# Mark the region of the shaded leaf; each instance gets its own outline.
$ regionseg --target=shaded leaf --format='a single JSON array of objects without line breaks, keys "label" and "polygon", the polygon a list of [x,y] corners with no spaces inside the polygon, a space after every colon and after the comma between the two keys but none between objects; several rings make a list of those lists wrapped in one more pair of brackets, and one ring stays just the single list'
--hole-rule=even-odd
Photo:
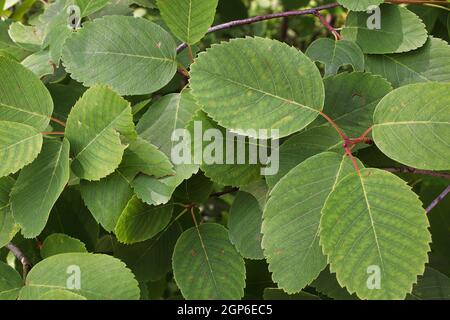
[{"label": "shaded leaf", "polygon": [[56,233],[47,237],[44,241],[41,248],[41,255],[43,259],[45,259],[51,256],[64,253],[79,252],[87,252],[84,243],[77,239],[69,236],[65,234],[60,234]]},{"label": "shaded leaf", "polygon": [[65,138],[62,142],[56,141],[48,141],[43,146],[42,151],[34,162],[22,170],[11,192],[11,210],[15,220],[21,227],[21,231],[25,238],[30,238],[38,236],[44,228],[46,224],[52,208],[61,194],[69,179],[69,143]]},{"label": "shaded leaf", "polygon": [[244,294],[245,278],[245,268],[243,259],[240,257],[233,245],[229,242],[228,231],[221,225],[211,223],[207,223],[199,226],[188,229],[181,235],[176,244],[173,256],[173,267],[175,279],[184,297],[191,300],[206,299],[238,299],[242,298]]}]

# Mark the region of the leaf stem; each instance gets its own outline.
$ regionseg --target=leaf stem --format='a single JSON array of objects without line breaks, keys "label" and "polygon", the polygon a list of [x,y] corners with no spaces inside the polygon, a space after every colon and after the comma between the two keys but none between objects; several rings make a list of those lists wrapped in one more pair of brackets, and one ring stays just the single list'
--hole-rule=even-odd
[{"label": "leaf stem", "polygon": [[62,132],[55,131],[53,132],[43,132],[40,134],[47,135],[63,135],[66,133]]},{"label": "leaf stem", "polygon": [[239,188],[237,187],[235,187],[233,188],[219,192],[213,193],[209,196],[211,198],[216,197],[220,197],[220,196],[228,194],[237,192],[238,190],[239,192]]},{"label": "leaf stem", "polygon": [[20,261],[22,265],[22,271],[23,269],[22,276],[24,282],[26,278],[28,273],[32,266],[31,262],[29,260],[23,253],[20,248],[19,248],[11,242],[6,245],[6,247],[16,258],[16,259]]},{"label": "leaf stem", "polygon": [[428,214],[431,210],[437,206],[439,202],[443,200],[450,192],[450,186],[449,184],[438,197],[434,199],[426,209],[426,213]]},{"label": "leaf stem", "polygon": [[66,123],[56,118],[52,117],[50,117],[50,120],[61,125],[61,126],[66,127]]},{"label": "leaf stem", "polygon": [[[214,26],[209,29],[207,33],[212,33],[221,30],[228,29],[233,27],[251,24],[258,22],[272,19],[281,18],[292,16],[299,16],[304,15],[315,14],[320,11],[335,8],[341,5],[337,3],[332,3],[313,8],[300,10],[288,11],[278,13],[274,13],[265,15],[256,16],[244,19],[232,21]],[[177,49],[177,53],[179,53],[188,47],[186,43],[182,43]]]},{"label": "leaf stem", "polygon": [[314,14],[314,15],[319,18],[319,19],[324,26],[334,35],[336,41],[341,40],[342,40],[342,36],[340,35],[338,31],[335,30],[333,26],[330,25],[325,17],[318,11]]}]

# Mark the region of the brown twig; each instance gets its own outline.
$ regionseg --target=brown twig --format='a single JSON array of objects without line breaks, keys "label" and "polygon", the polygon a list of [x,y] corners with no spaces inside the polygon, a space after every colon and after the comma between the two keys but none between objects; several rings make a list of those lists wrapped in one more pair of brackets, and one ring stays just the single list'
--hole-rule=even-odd
[{"label": "brown twig", "polygon": [[210,195],[210,199],[212,197],[220,197],[220,196],[228,194],[237,192],[238,190],[239,192],[239,188],[237,187],[235,187],[233,188],[219,192],[213,193]]},{"label": "brown twig", "polygon": [[410,167],[392,167],[390,168],[380,168],[382,169],[389,172],[396,173],[409,173],[414,174],[425,175],[447,179],[450,179],[450,173],[439,172],[428,170],[423,170]]},{"label": "brown twig", "polygon": [[447,186],[439,196],[432,201],[430,205],[426,208],[426,213],[428,213],[434,208],[438,205],[438,203],[444,199],[450,192],[450,185],[448,186]]},{"label": "brown twig", "polygon": [[6,247],[16,258],[16,259],[20,261],[22,265],[22,271],[23,269],[22,276],[24,280],[25,280],[28,273],[32,266],[31,262],[28,259],[23,253],[17,246],[10,242],[6,246]]},{"label": "brown twig", "polygon": [[[292,16],[299,16],[304,15],[315,14],[317,12],[341,6],[337,3],[332,3],[330,4],[323,5],[315,8],[300,10],[289,11],[283,12],[264,15],[256,16],[244,19],[232,21],[214,26],[209,29],[207,33],[215,32],[221,30],[228,29],[233,27],[251,24],[258,22],[272,19],[281,18]],[[183,43],[177,47],[177,53],[181,52],[187,47],[187,43]]]}]

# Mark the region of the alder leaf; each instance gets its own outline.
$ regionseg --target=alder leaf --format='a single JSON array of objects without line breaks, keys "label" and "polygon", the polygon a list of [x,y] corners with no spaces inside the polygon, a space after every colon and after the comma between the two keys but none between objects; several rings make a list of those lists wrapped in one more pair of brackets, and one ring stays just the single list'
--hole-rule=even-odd
[{"label": "alder leaf", "polygon": [[[335,76],[331,76],[324,79],[325,90],[326,94],[324,113],[331,118],[348,137],[358,137],[366,131],[366,129],[373,125],[373,114],[376,107],[380,100],[392,90],[391,84],[381,77],[367,73],[354,72],[352,73],[341,73]],[[310,126],[320,125],[332,127],[331,125],[324,117],[320,117]]]},{"label": "alder leaf", "polygon": [[53,103],[50,94],[41,81],[29,70],[19,63],[4,57],[0,57],[0,79],[3,79],[0,83],[0,121],[8,121],[17,122],[31,126],[37,130],[42,131],[48,126],[53,109]]},{"label": "alder leaf", "polygon": [[4,247],[7,244],[11,241],[20,228],[15,222],[10,209],[10,193],[15,181],[12,177],[2,177],[0,180],[0,248]]},{"label": "alder leaf", "polygon": [[273,188],[280,179],[284,176],[292,169],[305,160],[310,157],[325,151],[342,151],[342,139],[337,133],[335,129],[327,126],[321,126],[317,127],[313,127],[290,137],[279,147],[279,169],[278,173],[274,175],[266,176],[266,180],[269,188]]},{"label": "alder leaf", "polygon": [[12,24],[12,21],[6,21],[0,20],[0,56],[5,56],[20,61],[32,53],[18,45],[12,40],[8,33],[10,25]]},{"label": "alder leaf", "polygon": [[[130,270],[126,268],[124,263],[113,257],[101,254],[79,253],[65,253],[56,255],[43,260],[34,266],[26,278],[26,285],[22,289],[20,293],[19,299],[24,300],[34,300],[44,295],[53,290],[61,290],[67,292],[76,294],[90,300],[138,300],[140,295],[138,284]],[[68,288],[68,283],[73,284],[77,281],[68,282],[70,276],[80,276],[79,290]]]},{"label": "alder leaf", "polygon": [[422,276],[419,277],[418,282],[414,286],[413,292],[411,294],[411,299],[416,300],[450,300],[450,278],[438,271],[430,267],[426,267],[425,272]]},{"label": "alder leaf", "polygon": [[366,70],[372,73],[381,75],[393,84],[394,88],[409,84],[420,82],[439,81],[446,82],[450,82],[450,47],[445,41],[436,38],[430,37],[424,46],[416,50],[402,54],[378,55],[366,55]]},{"label": "alder leaf", "polygon": [[41,152],[34,162],[26,167],[21,171],[15,184],[11,192],[11,210],[15,220],[21,227],[22,235],[26,238],[30,238],[38,236],[44,228],[46,224],[52,208],[61,194],[69,179],[69,143],[65,138],[62,142],[58,141],[49,141],[44,144]]},{"label": "alder leaf", "polygon": [[321,272],[317,279],[312,282],[311,286],[315,288],[321,294],[333,299],[338,300],[357,300],[356,294],[350,295],[346,289],[341,287],[338,282],[336,278],[335,274],[330,273],[328,266],[326,269]]},{"label": "alder leaf", "polygon": [[322,300],[317,296],[307,292],[301,291],[299,293],[293,294],[288,294],[281,289],[275,288],[266,288],[264,289],[263,298],[265,300]]},{"label": "alder leaf", "polygon": [[19,294],[19,292],[23,286],[23,282],[21,277],[17,271],[5,263],[0,261],[0,300],[16,300]]},{"label": "alder leaf", "polygon": [[347,18],[346,25],[342,31],[343,37],[347,40],[356,42],[365,54],[385,54],[407,52],[422,47],[427,39],[427,32],[425,26],[418,16],[407,9],[398,5],[388,4],[380,5],[380,14],[361,12],[350,12]]},{"label": "alder leaf", "polygon": [[135,141],[131,142],[128,148],[125,150],[121,165],[120,165],[119,169],[122,174],[127,177],[133,177],[140,172],[153,177],[159,178],[170,175],[174,175],[173,165],[165,154],[158,150],[158,148],[139,136]]},{"label": "alder leaf", "polygon": [[384,0],[338,0],[338,2],[346,8],[352,11],[367,11],[369,7],[373,6],[377,6],[384,2]]},{"label": "alder leaf", "polygon": [[176,188],[185,180],[189,178],[194,174],[198,172],[198,165],[191,165],[178,165],[174,167],[175,175],[158,179],[154,177],[145,175],[140,175],[135,179],[133,180],[132,185],[134,191],[139,198],[150,205],[158,205],[167,203],[171,198]]},{"label": "alder leaf", "polygon": [[114,172],[121,162],[125,146],[121,143],[120,134],[133,141],[136,136],[130,104],[110,89],[104,86],[98,86],[96,85],[85,92],[72,109],[67,120],[67,127],[65,131],[65,135],[71,144],[71,150],[74,158],[71,164],[71,169],[79,178],[89,180],[99,180]]},{"label": "alder leaf", "polygon": [[218,0],[157,0],[157,5],[164,21],[173,33],[176,36],[182,41],[191,45],[196,43],[202,39],[207,32],[214,20]]},{"label": "alder leaf", "polygon": [[[221,126],[240,133],[244,132],[249,129],[279,129],[280,138],[289,135],[302,129],[316,118],[323,107],[324,99],[324,90],[322,81],[319,71],[312,61],[297,49],[275,40],[248,37],[244,39],[233,39],[228,42],[215,45],[200,54],[191,68],[190,84],[192,89],[192,93],[204,110]],[[251,133],[246,135],[255,137]]]},{"label": "alder leaf", "polygon": [[167,84],[175,74],[177,67],[175,47],[175,42],[165,30],[154,23],[144,19],[122,16],[107,16],[85,24],[78,32],[74,33],[65,43],[62,59],[68,73],[71,73],[71,77],[89,87],[95,84],[107,84],[120,95],[135,95],[155,92]]},{"label": "alder leaf", "polygon": [[338,182],[344,177],[355,170],[348,156],[343,156],[330,152],[325,152],[307,159],[284,176],[271,191],[263,213],[262,233],[263,233],[262,245],[273,279],[277,284],[279,288],[290,294],[299,292],[313,281],[326,266],[326,259],[319,244],[319,225],[322,209],[328,196],[333,190]]},{"label": "alder leaf", "polygon": [[117,243],[114,250],[114,255],[126,263],[136,276],[139,281],[155,281],[164,277],[171,268],[172,255],[175,244],[180,235],[182,230],[178,224],[174,223],[154,237],[146,241],[128,245]]},{"label": "alder leaf", "polygon": [[43,259],[45,259],[51,256],[64,253],[77,252],[87,252],[86,248],[84,243],[77,239],[69,236],[65,234],[58,233],[54,233],[46,238],[43,243],[41,249],[41,255]]},{"label": "alder leaf", "polygon": [[308,48],[305,53],[311,60],[320,62],[325,64],[325,76],[334,75],[338,72],[340,67],[347,65],[351,65],[354,71],[364,71],[364,54],[358,45],[354,42],[344,40],[336,41],[326,38],[320,38],[313,42]]},{"label": "alder leaf", "polygon": [[381,151],[391,158],[399,162],[415,168],[435,170],[450,170],[450,145],[446,137],[450,137],[450,83],[419,83],[409,85],[396,89],[382,99],[375,110],[374,116],[373,137],[376,144]]},{"label": "alder leaf", "polygon": [[99,181],[88,182],[90,181],[81,181],[80,186],[80,191],[84,202],[98,223],[107,231],[113,231],[122,212],[133,195],[133,191],[131,187],[131,181],[126,178],[120,171],[117,171]]},{"label": "alder leaf", "polygon": [[171,219],[173,210],[173,203],[170,203],[159,206],[151,206],[143,202],[138,197],[133,196],[127,205],[120,217],[115,228],[115,233],[119,241],[126,244],[130,244],[144,241],[150,239],[163,230],[167,226]]},{"label": "alder leaf", "polygon": [[193,227],[183,232],[176,244],[172,260],[175,280],[182,293],[184,298],[190,300],[212,300],[216,299],[227,300],[234,300],[242,298],[244,294],[245,280],[245,267],[243,258],[239,255],[234,247],[229,240],[228,231],[222,225],[211,223],[206,223],[197,227]]},{"label": "alder leaf", "polygon": [[171,152],[176,142],[171,140],[172,134],[176,129],[185,129],[198,109],[200,108],[193,98],[189,89],[185,89],[179,94],[170,94],[165,96],[150,106],[148,110],[139,121],[136,127],[139,136],[153,144],[169,157],[171,157]]},{"label": "alder leaf", "polygon": [[263,209],[256,198],[250,193],[240,191],[236,196],[230,209],[228,224],[230,240],[235,246],[239,253],[244,257],[248,259],[264,259],[263,251],[261,245],[262,236],[261,232],[262,216]]},{"label": "alder leaf", "polygon": [[17,171],[34,160],[38,155],[41,150],[43,141],[42,134],[32,127],[21,123],[5,121],[0,121],[0,177],[6,176]]},{"label": "alder leaf", "polygon": [[[239,186],[244,186],[261,178],[261,166],[257,159],[259,144],[263,147],[263,141],[249,140],[248,137],[240,135],[234,136],[221,127],[204,113],[200,110],[193,118],[187,127],[192,140],[191,149],[192,155],[189,160],[193,163],[196,160],[201,163],[200,168],[211,180],[222,185]],[[244,148],[245,163],[239,164],[238,161],[239,153]],[[204,141],[205,133],[215,131],[216,135],[210,137],[210,141]],[[233,146],[229,147],[230,142],[234,138]],[[249,163],[252,157],[256,157],[251,161],[255,163]],[[180,143],[188,143],[184,141]]]},{"label": "alder leaf", "polygon": [[391,173],[377,169],[362,169],[360,174],[352,173],[339,182],[328,198],[322,212],[320,227],[320,242],[330,264],[331,272],[336,273],[337,279],[341,286],[345,286],[350,293],[356,293],[360,299],[403,299],[410,293],[418,275],[423,274],[428,257],[429,245],[431,237],[428,231],[429,224],[421,203],[417,196],[403,180]]}]

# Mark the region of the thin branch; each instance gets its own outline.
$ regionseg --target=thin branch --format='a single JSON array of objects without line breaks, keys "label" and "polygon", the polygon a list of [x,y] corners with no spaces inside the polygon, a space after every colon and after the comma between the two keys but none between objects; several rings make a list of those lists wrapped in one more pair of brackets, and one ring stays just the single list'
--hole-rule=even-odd
[{"label": "thin branch", "polygon": [[[272,19],[281,18],[292,16],[299,16],[304,15],[315,14],[320,11],[334,8],[341,6],[337,3],[331,3],[323,6],[319,6],[315,8],[300,10],[289,11],[283,12],[264,15],[252,17],[244,19],[232,21],[214,26],[209,29],[207,33],[215,32],[221,30],[228,29],[233,27],[251,24],[258,22]],[[184,50],[188,44],[184,43],[177,47],[177,54]]]},{"label": "thin branch", "polygon": [[386,2],[394,4],[447,4],[449,3],[445,0],[438,0],[434,1],[430,0],[426,1],[428,0],[390,0],[386,1]]},{"label": "thin branch", "polygon": [[6,245],[6,247],[16,258],[18,260],[21,262],[23,270],[22,275],[23,279],[25,280],[29,270],[31,269],[32,265],[30,261],[28,259],[19,248],[12,243],[11,242]]},{"label": "thin branch", "polygon": [[221,192],[212,193],[210,196],[210,198],[215,197],[220,197],[220,196],[228,194],[237,192],[238,190],[239,192],[239,188],[235,187],[228,190],[225,190]]},{"label": "thin branch", "polygon": [[450,185],[448,186],[447,186],[441,194],[431,202],[431,203],[426,209],[426,213],[428,213],[434,208],[438,205],[438,203],[444,199],[450,192]]},{"label": "thin branch", "polygon": [[414,174],[425,175],[447,179],[450,179],[450,173],[439,172],[428,170],[423,170],[410,167],[393,167],[389,168],[380,168],[380,169],[394,173],[409,173]]}]

